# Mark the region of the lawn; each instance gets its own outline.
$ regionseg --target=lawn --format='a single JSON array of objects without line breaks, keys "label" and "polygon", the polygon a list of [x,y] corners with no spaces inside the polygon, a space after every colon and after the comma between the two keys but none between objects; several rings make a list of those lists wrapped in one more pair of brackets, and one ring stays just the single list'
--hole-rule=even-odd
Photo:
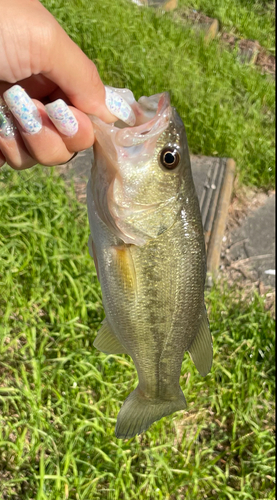
[{"label": "lawn", "polygon": [[[136,372],[129,356],[107,356],[94,350],[93,341],[104,315],[95,269],[87,248],[89,230],[85,205],[78,203],[73,189],[69,191],[53,169],[38,167],[17,173],[6,167],[0,170],[0,500],[190,500],[194,499],[223,500],[270,500],[275,498],[275,378],[274,319],[263,298],[253,291],[247,293],[222,281],[217,283],[207,293],[206,300],[214,343],[214,364],[211,372],[204,380],[197,372],[187,354],[184,359],[180,382],[188,403],[188,411],[177,413],[156,423],[143,435],[124,442],[114,437],[116,417],[123,401],[136,384]],[[105,84],[130,87],[137,97],[165,90],[171,90],[172,100],[185,121],[191,152],[233,157],[237,162],[240,182],[268,189],[274,182],[274,81],[254,68],[238,62],[234,53],[224,52],[217,41],[207,46],[193,32],[175,25],[169,15],[162,15],[120,0],[98,2],[47,0],[45,4],[97,65]]]},{"label": "lawn", "polygon": [[18,174],[7,169],[3,172],[0,199],[0,311],[2,319],[0,326],[0,493],[0,499],[31,500],[151,499],[178,499],[206,498],[210,500],[237,499],[274,499],[274,320],[266,310],[262,298],[255,294],[243,299],[236,289],[228,289],[222,284],[216,285],[206,297],[214,344],[214,363],[211,373],[204,379],[197,373],[187,354],[184,359],[180,384],[188,401],[188,411],[176,414],[152,425],[148,432],[127,442],[116,439],[114,435],[115,420],[123,400],[136,384],[136,372],[129,356],[107,356],[96,351],[92,344],[103,315],[100,289],[93,264],[87,250],[88,228],[86,208],[78,203],[73,193],[68,195],[62,180],[46,174],[38,167]]},{"label": "lawn", "polygon": [[138,99],[142,95],[149,95],[166,90],[171,92],[172,104],[176,107],[186,126],[189,146],[192,153],[224,157],[231,157],[236,161],[240,182],[255,185],[267,189],[274,185],[275,160],[274,148],[275,142],[275,82],[271,76],[261,74],[256,68],[249,65],[243,65],[238,61],[236,52],[228,52],[217,39],[208,46],[190,29],[173,22],[171,13],[166,14],[158,13],[153,9],[141,8],[127,0],[105,0],[90,2],[86,0],[44,0],[44,4],[48,7],[74,40],[96,64],[104,83],[114,86],[130,88]]}]

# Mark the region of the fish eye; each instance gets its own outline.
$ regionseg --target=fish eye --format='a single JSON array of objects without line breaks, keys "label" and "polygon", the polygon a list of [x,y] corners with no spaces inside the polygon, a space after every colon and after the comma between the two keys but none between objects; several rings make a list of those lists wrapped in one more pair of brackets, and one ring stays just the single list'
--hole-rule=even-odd
[{"label": "fish eye", "polygon": [[180,155],[178,151],[175,148],[171,147],[166,147],[161,151],[160,156],[160,162],[162,166],[169,170],[176,168],[179,163],[180,159]]}]

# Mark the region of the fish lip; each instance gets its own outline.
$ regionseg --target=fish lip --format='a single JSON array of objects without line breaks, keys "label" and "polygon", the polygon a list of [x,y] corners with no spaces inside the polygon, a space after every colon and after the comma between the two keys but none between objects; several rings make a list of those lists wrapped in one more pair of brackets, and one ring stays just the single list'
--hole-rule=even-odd
[{"label": "fish lip", "polygon": [[[170,97],[167,91],[163,93],[148,97],[143,96],[139,100],[134,102],[133,107],[136,117],[136,122],[143,122],[136,125],[136,124],[132,127],[126,127],[118,130],[116,134],[116,145],[123,147],[129,147],[143,143],[160,135],[167,127],[172,115],[172,108],[170,104]],[[145,121],[144,117],[150,112],[156,111],[155,112],[154,116]]]},{"label": "fish lip", "polygon": [[[113,142],[115,146],[126,148],[140,144],[141,144],[160,135],[167,127],[172,116],[172,108],[170,104],[170,97],[168,92],[164,92],[150,97],[143,96],[137,101],[134,100],[131,106],[136,116],[136,123],[133,127],[127,126],[123,128],[118,126],[117,122],[108,124],[96,117],[91,115],[89,116],[95,128],[96,142],[99,137],[99,133],[102,129],[105,133],[106,138],[107,134]],[[154,115],[147,120],[147,114],[149,115],[154,112]]]}]

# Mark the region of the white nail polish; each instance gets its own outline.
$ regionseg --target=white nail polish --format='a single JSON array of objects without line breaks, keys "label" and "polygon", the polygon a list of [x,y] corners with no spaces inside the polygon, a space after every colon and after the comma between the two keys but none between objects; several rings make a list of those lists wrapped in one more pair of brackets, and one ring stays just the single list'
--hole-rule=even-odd
[{"label": "white nail polish", "polygon": [[111,88],[106,86],[105,88],[106,94],[106,105],[110,112],[118,118],[127,124],[131,126],[135,125],[136,119],[135,114],[130,106],[118,93],[114,92]]},{"label": "white nail polish", "polygon": [[26,132],[32,135],[37,133],[41,130],[42,126],[42,121],[38,110],[32,100],[24,90],[18,85],[14,85],[3,94],[4,99],[7,105],[14,116]]},{"label": "white nail polish", "polygon": [[63,134],[67,136],[74,136],[78,130],[78,122],[70,109],[66,103],[62,99],[58,99],[52,103],[46,105],[45,108],[49,117],[57,129]]}]

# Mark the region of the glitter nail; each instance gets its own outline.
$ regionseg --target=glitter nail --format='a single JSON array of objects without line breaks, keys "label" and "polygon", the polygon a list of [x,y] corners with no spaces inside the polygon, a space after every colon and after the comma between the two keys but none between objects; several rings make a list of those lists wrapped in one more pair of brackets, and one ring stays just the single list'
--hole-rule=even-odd
[{"label": "glitter nail", "polygon": [[136,119],[135,114],[130,106],[119,94],[115,92],[109,87],[105,87],[106,93],[106,105],[110,112],[118,118],[127,124],[131,126],[135,125]]},{"label": "glitter nail", "polygon": [[78,130],[78,123],[74,115],[70,109],[67,105],[62,99],[59,99],[54,102],[46,105],[45,107],[48,115],[51,120],[57,129],[63,134],[67,136],[74,136]]},{"label": "glitter nail", "polygon": [[3,94],[4,99],[10,110],[22,127],[26,132],[32,135],[38,133],[42,127],[42,123],[40,115],[38,110],[32,100],[24,90],[23,88],[18,85],[14,85]]},{"label": "glitter nail", "polygon": [[3,100],[0,95],[0,136],[6,138],[11,138],[15,136],[15,133],[16,127],[13,122],[12,115],[4,100]]}]

